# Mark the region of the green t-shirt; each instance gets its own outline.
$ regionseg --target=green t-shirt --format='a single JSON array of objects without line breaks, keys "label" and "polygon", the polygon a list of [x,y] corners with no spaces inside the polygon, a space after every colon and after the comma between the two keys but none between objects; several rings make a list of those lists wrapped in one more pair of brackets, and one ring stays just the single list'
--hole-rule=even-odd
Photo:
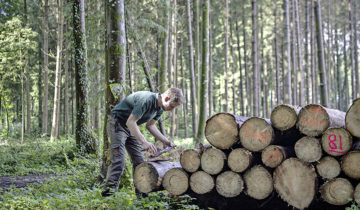
[{"label": "green t-shirt", "polygon": [[158,99],[159,93],[154,93],[147,91],[140,91],[132,94],[128,96],[124,99],[112,109],[111,113],[116,116],[125,124],[128,119],[131,113],[138,118],[137,124],[140,125],[153,119],[158,120],[163,112],[162,108],[158,106]]}]

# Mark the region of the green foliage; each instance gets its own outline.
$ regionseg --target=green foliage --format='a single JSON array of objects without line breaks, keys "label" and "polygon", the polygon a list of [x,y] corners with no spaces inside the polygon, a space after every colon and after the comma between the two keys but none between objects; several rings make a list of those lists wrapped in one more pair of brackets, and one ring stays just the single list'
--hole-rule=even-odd
[{"label": "green foliage", "polygon": [[[48,179],[42,184],[39,183],[31,184],[26,188],[13,188],[4,190],[0,187],[0,209],[135,209],[199,209],[199,207],[191,204],[192,198],[186,195],[175,198],[169,197],[165,191],[151,193],[145,198],[136,198],[132,183],[121,183],[122,188],[115,192],[113,196],[104,198],[101,196],[102,186],[96,183],[99,172],[100,159],[93,155],[81,155],[76,148],[74,139],[70,138],[58,140],[51,144],[47,139],[27,139],[23,145],[13,140],[8,140],[8,144],[0,145],[0,176],[9,176],[31,174],[42,174],[55,173],[58,175]],[[125,176],[131,176],[132,167],[127,167],[129,171],[124,173]],[[126,165],[130,164],[129,157]]]},{"label": "green foliage", "polygon": [[344,208],[347,210],[360,210],[360,205],[357,205],[353,199],[349,199],[351,203],[351,206],[349,207]]}]

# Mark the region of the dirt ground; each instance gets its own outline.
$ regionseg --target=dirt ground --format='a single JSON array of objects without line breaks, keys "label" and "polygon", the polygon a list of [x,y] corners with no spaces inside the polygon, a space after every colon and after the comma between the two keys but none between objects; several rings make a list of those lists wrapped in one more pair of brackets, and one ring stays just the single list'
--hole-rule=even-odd
[{"label": "dirt ground", "polygon": [[0,188],[5,189],[6,191],[6,189],[15,187],[16,188],[23,188],[32,183],[43,183],[45,182],[47,178],[55,177],[59,175],[53,174],[46,174],[44,175],[36,175],[16,176],[0,176]]}]

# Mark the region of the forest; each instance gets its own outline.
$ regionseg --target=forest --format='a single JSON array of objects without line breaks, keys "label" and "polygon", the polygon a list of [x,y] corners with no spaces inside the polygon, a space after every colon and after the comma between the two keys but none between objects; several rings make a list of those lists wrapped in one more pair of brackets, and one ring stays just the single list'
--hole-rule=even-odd
[{"label": "forest", "polygon": [[[333,118],[328,108],[340,112],[344,123],[337,125],[350,131],[349,135],[352,139],[348,150],[360,164],[360,156],[354,150],[360,150],[360,137],[345,125],[345,113],[353,109],[355,131],[360,128],[360,103],[355,103],[360,96],[358,41],[360,5],[360,0],[227,0],[221,1],[199,0],[109,0],[101,1],[87,0],[0,0],[0,209],[200,209],[209,207],[221,209],[201,202],[204,198],[190,193],[174,196],[172,192],[156,190],[145,197],[138,199],[135,193],[136,184],[130,159],[127,157],[119,188],[112,197],[101,197],[107,171],[111,161],[111,144],[106,125],[111,109],[127,96],[138,91],[149,91],[163,94],[169,87],[176,87],[182,90],[186,101],[173,111],[164,113],[157,124],[159,131],[177,146],[175,150],[168,153],[163,157],[178,163],[187,150],[197,148],[203,156],[209,144],[220,150],[230,159],[229,152],[236,149],[232,141],[228,147],[209,135],[222,128],[227,132],[235,132],[236,138],[224,133],[222,137],[237,142],[254,153],[261,152],[264,148],[252,150],[246,147],[244,129],[245,122],[239,123],[238,117],[255,117],[271,121],[270,127],[274,141],[266,134],[255,137],[268,145],[276,142],[279,135],[287,135],[287,128],[280,134],[273,120],[273,110],[284,104],[307,109],[310,113],[318,107],[328,113],[327,118]],[[353,177],[342,168],[341,176],[348,176],[355,191],[349,203],[341,203],[341,209],[360,209],[360,171]],[[315,134],[306,133],[298,123],[295,130],[300,132],[291,136],[297,140],[304,136],[321,138],[328,134],[329,145],[332,136],[324,130]],[[158,147],[164,147],[147,130],[144,124],[139,129],[146,139]],[[302,112],[294,108],[299,123]],[[263,125],[259,122],[254,122],[255,127]],[[315,127],[306,117],[305,122]],[[231,122],[235,123],[235,128],[231,130]],[[291,206],[299,207],[287,200]]]}]

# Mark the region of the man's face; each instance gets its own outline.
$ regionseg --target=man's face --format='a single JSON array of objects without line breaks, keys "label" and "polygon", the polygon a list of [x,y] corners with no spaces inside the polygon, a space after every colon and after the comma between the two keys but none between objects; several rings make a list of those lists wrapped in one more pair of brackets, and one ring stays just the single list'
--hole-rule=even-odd
[{"label": "man's face", "polygon": [[172,111],[174,109],[179,106],[179,104],[174,102],[170,102],[170,101],[168,97],[166,97],[162,107],[164,111]]}]

